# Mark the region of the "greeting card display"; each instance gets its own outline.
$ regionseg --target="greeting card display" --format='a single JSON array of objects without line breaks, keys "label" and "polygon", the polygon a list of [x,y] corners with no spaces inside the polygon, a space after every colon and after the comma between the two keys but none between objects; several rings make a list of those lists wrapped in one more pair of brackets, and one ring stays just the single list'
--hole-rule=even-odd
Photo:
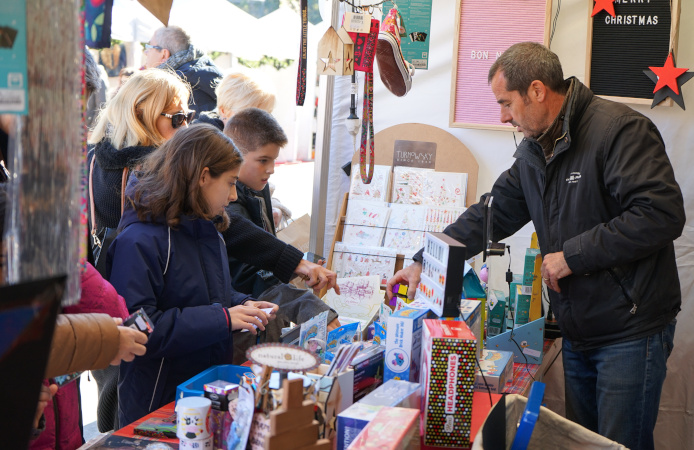
[{"label": "greeting card display", "polygon": [[345,222],[343,237],[343,242],[347,244],[363,245],[368,246],[380,246],[382,242],[385,229],[390,211],[386,203],[375,202],[371,201],[360,200],[349,202]]},{"label": "greeting card display", "polygon": [[422,197],[426,182],[427,173],[433,172],[433,170],[414,167],[399,166],[395,166],[393,170],[393,185],[391,199],[392,203],[399,203],[419,205],[425,203]]},{"label": "greeting card display", "polygon": [[359,170],[359,166],[355,164],[352,168],[351,175],[351,182],[349,194],[350,202],[357,200],[373,200],[383,202],[387,200],[387,196],[390,179],[391,167],[384,165],[375,165],[373,176],[369,185],[362,182]]},{"label": "greeting card display", "polygon": [[388,279],[392,277],[394,273],[397,251],[395,248],[389,248],[374,246],[365,246],[351,245],[340,242],[336,242],[333,254],[332,269],[336,273],[338,278],[369,276],[376,275],[380,277],[380,284],[386,284]]}]

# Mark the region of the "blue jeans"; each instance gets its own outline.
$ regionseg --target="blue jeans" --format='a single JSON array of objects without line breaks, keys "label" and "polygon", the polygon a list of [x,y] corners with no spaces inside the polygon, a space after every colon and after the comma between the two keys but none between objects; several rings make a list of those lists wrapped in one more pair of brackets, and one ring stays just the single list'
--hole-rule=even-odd
[{"label": "blue jeans", "polygon": [[620,443],[633,450],[654,448],[653,434],[658,412],[662,386],[666,376],[666,362],[672,350],[676,319],[659,332],[647,337],[586,351],[573,351],[567,338],[563,340],[563,356],[567,418],[601,435]]}]

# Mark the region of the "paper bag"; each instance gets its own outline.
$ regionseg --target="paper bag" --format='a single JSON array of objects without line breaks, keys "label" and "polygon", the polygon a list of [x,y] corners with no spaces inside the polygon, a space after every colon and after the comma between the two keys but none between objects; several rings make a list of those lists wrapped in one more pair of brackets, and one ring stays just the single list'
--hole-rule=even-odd
[{"label": "paper bag", "polygon": [[292,222],[286,227],[277,233],[277,238],[288,244],[292,245],[304,253],[309,250],[310,229],[311,223],[310,216],[306,214]]}]

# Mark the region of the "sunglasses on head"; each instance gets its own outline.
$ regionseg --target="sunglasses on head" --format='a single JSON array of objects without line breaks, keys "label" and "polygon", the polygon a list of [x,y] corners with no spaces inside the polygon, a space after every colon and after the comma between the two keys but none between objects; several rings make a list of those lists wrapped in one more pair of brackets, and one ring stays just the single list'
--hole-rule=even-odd
[{"label": "sunglasses on head", "polygon": [[195,111],[191,111],[187,113],[180,112],[173,114],[161,113],[161,115],[171,119],[173,129],[176,129],[182,126],[184,122],[190,124],[195,114]]}]

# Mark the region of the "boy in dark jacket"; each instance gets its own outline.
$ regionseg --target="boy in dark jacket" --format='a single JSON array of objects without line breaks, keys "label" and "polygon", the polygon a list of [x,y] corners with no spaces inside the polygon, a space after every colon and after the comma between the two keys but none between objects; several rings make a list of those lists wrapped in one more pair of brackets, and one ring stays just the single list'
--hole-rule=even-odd
[{"label": "boy in dark jacket", "polygon": [[[239,215],[247,218],[269,233],[275,235],[275,228],[268,180],[274,172],[274,165],[280,150],[287,142],[287,137],[275,119],[266,111],[255,108],[248,108],[235,114],[225,126],[224,133],[232,139],[244,156],[244,162],[241,167],[237,184],[238,199],[228,205],[227,210],[228,215]],[[301,323],[330,308],[310,291],[299,289],[287,283],[283,283],[270,272],[261,270],[254,266],[243,263],[233,257],[229,257],[229,265],[234,289],[251,295],[260,300],[273,302],[279,305],[278,316],[296,323]],[[328,316],[328,330],[333,329],[339,326],[336,313],[331,309]],[[265,337],[270,340],[270,336]]]}]

